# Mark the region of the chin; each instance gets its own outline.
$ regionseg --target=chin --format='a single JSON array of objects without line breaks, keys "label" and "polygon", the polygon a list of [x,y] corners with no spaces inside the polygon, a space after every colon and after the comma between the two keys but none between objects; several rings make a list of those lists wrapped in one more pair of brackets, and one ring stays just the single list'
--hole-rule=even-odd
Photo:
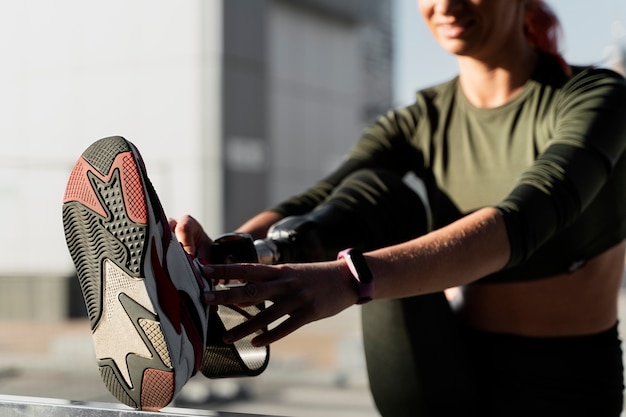
[{"label": "chin", "polygon": [[456,55],[465,55],[469,48],[466,42],[461,40],[455,39],[444,39],[438,38],[437,41],[441,48],[447,52]]},{"label": "chin", "polygon": [[468,48],[443,46],[443,49],[447,52],[454,55],[459,56],[466,56],[470,55],[467,49]]}]

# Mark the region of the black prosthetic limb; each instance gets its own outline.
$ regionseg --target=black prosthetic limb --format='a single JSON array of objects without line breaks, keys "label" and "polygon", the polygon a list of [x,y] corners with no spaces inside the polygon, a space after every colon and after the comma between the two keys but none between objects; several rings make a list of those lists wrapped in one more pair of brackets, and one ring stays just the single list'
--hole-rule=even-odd
[{"label": "black prosthetic limb", "polygon": [[271,264],[297,262],[311,262],[335,259],[339,251],[349,246],[360,248],[364,248],[364,229],[357,219],[350,219],[349,213],[330,205],[324,205],[305,215],[288,217],[277,223],[271,227],[265,239],[255,242],[261,263]]},{"label": "black prosthetic limb", "polygon": [[255,242],[261,263],[313,262],[335,259],[339,251],[348,247],[364,250],[371,250],[408,240],[421,234],[425,233],[426,211],[420,197],[403,182],[401,178],[392,173],[384,171],[362,170],[351,175],[330,195],[326,201],[310,213],[285,218],[271,227],[265,239]]}]

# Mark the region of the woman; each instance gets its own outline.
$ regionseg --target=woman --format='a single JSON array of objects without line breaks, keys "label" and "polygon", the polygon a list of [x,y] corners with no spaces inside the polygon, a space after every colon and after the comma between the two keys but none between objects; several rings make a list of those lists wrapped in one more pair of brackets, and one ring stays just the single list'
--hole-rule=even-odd
[{"label": "woman", "polygon": [[[569,67],[558,54],[555,36],[559,24],[544,2],[536,0],[418,0],[419,9],[440,46],[457,57],[460,72],[457,78],[417,93],[415,105],[383,115],[362,137],[337,172],[306,193],[252,218],[239,229],[261,239],[272,225],[287,216],[300,215],[319,207],[344,180],[359,170],[381,170],[401,176],[412,170],[425,181],[431,210],[432,231],[404,242],[333,261],[272,266],[248,264],[207,266],[202,274],[213,280],[240,279],[249,282],[246,287],[204,295],[208,304],[251,304],[270,299],[274,304],[252,319],[226,333],[225,340],[232,342],[286,317],[284,321],[254,339],[257,345],[270,344],[308,323],[333,315],[358,302],[439,294],[448,288],[461,287],[462,299],[457,310],[463,354],[467,356],[473,397],[477,400],[465,414],[496,415],[575,415],[618,416],[622,408],[622,371],[620,342],[617,333],[617,296],[624,266],[626,223],[626,82],[609,70]],[[208,254],[211,240],[190,216],[171,224],[189,253]],[[408,320],[438,320],[434,313],[425,318],[414,316]],[[430,407],[429,414],[440,415],[435,407]],[[457,377],[446,375],[451,384]]]}]

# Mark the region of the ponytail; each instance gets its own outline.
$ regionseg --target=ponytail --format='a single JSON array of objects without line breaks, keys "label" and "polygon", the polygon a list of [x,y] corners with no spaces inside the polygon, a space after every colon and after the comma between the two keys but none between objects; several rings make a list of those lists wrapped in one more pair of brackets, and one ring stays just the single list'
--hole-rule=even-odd
[{"label": "ponytail", "polygon": [[535,49],[550,55],[557,59],[567,75],[571,75],[571,69],[562,56],[559,50],[559,38],[562,33],[560,23],[557,17],[550,7],[542,0],[527,0],[524,22],[524,30],[528,43]]}]

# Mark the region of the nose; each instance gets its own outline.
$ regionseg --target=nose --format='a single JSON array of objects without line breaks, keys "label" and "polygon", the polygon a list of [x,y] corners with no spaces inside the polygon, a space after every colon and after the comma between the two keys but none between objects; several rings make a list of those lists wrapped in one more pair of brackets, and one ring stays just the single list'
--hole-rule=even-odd
[{"label": "nose", "polygon": [[450,13],[462,7],[463,0],[434,0],[434,8],[435,12],[441,14],[445,15]]}]

